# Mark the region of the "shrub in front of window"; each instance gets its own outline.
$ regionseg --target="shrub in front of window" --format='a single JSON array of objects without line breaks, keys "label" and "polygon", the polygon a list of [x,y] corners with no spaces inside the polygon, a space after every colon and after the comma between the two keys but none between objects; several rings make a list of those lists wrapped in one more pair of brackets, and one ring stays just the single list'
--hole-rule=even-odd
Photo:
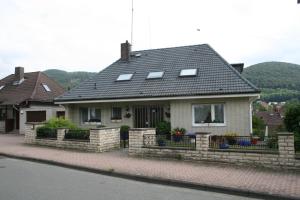
[{"label": "shrub in front of window", "polygon": [[56,129],[48,127],[42,126],[44,127],[41,127],[37,128],[36,137],[39,138],[47,138],[56,139],[57,137],[57,133]]},{"label": "shrub in front of window", "polygon": [[86,129],[83,129],[77,128],[75,129],[70,129],[66,132],[65,137],[65,139],[84,140],[89,140],[90,135],[90,131]]},{"label": "shrub in front of window", "polygon": [[76,125],[72,123],[72,122],[67,119],[65,119],[61,117],[59,118],[53,118],[46,122],[44,126],[44,127],[53,128],[51,129],[61,128],[65,128],[72,129],[76,128]]}]

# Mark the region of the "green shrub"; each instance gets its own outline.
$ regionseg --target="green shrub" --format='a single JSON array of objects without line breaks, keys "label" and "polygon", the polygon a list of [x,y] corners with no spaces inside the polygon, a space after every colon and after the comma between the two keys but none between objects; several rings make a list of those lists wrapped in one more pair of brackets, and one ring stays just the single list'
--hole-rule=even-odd
[{"label": "green shrub", "polygon": [[123,125],[120,127],[120,133],[123,134],[128,134],[130,127],[131,126]]},{"label": "green shrub", "polygon": [[120,128],[120,139],[123,140],[128,140],[129,138],[129,131],[130,127],[126,125],[122,125]]},{"label": "green shrub", "polygon": [[77,128],[76,125],[71,122],[67,119],[61,118],[53,118],[46,122],[47,123],[43,126],[45,127],[54,129],[59,128],[75,129]]},{"label": "green shrub", "polygon": [[44,127],[41,127],[37,128],[37,133],[36,137],[39,138],[57,138],[57,133],[56,129],[51,128],[43,126]]},{"label": "green shrub", "polygon": [[159,135],[166,135],[170,134],[171,130],[171,126],[170,122],[163,121],[159,123],[158,123],[156,127],[156,133]]},{"label": "green shrub", "polygon": [[65,139],[84,140],[89,140],[90,135],[90,131],[86,129],[83,129],[77,128],[75,129],[70,129],[66,132],[65,137]]}]

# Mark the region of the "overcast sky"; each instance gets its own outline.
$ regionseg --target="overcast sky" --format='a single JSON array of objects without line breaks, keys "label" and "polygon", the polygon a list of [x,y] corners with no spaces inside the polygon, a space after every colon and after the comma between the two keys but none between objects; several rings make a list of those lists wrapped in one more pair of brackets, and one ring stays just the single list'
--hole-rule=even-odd
[{"label": "overcast sky", "polygon": [[[246,66],[266,61],[282,61],[300,64],[300,4],[297,4],[297,0],[134,0],[133,50],[138,50],[208,43],[230,63],[244,62]],[[0,0],[0,79],[14,72],[14,66],[24,66],[26,72],[33,71],[39,71],[55,68],[68,71],[87,71],[98,72],[120,57],[120,43],[130,39],[131,11],[131,0],[25,0]]]}]

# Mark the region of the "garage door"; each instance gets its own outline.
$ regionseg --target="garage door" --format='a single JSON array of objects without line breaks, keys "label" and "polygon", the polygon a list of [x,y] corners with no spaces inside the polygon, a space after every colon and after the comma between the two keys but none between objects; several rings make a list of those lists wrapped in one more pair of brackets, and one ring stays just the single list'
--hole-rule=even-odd
[{"label": "garage door", "polygon": [[41,122],[46,121],[46,111],[28,111],[26,112],[27,116],[27,117],[26,121],[29,122]]}]

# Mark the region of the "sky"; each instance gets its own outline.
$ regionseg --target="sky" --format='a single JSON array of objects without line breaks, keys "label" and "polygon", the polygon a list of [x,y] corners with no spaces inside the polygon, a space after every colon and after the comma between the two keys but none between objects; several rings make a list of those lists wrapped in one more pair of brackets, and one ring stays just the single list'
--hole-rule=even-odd
[{"label": "sky", "polygon": [[[297,4],[297,0],[134,0],[132,50],[138,50],[200,44],[206,43],[210,45],[230,63],[244,62],[246,67],[258,63],[268,61],[279,61],[300,64],[300,4]],[[132,0],[11,0],[0,0],[0,79],[14,72],[14,66],[24,66],[25,72],[42,71],[48,69],[59,69],[69,71],[82,71],[99,72],[120,57],[120,43],[131,40],[131,12]]]}]

